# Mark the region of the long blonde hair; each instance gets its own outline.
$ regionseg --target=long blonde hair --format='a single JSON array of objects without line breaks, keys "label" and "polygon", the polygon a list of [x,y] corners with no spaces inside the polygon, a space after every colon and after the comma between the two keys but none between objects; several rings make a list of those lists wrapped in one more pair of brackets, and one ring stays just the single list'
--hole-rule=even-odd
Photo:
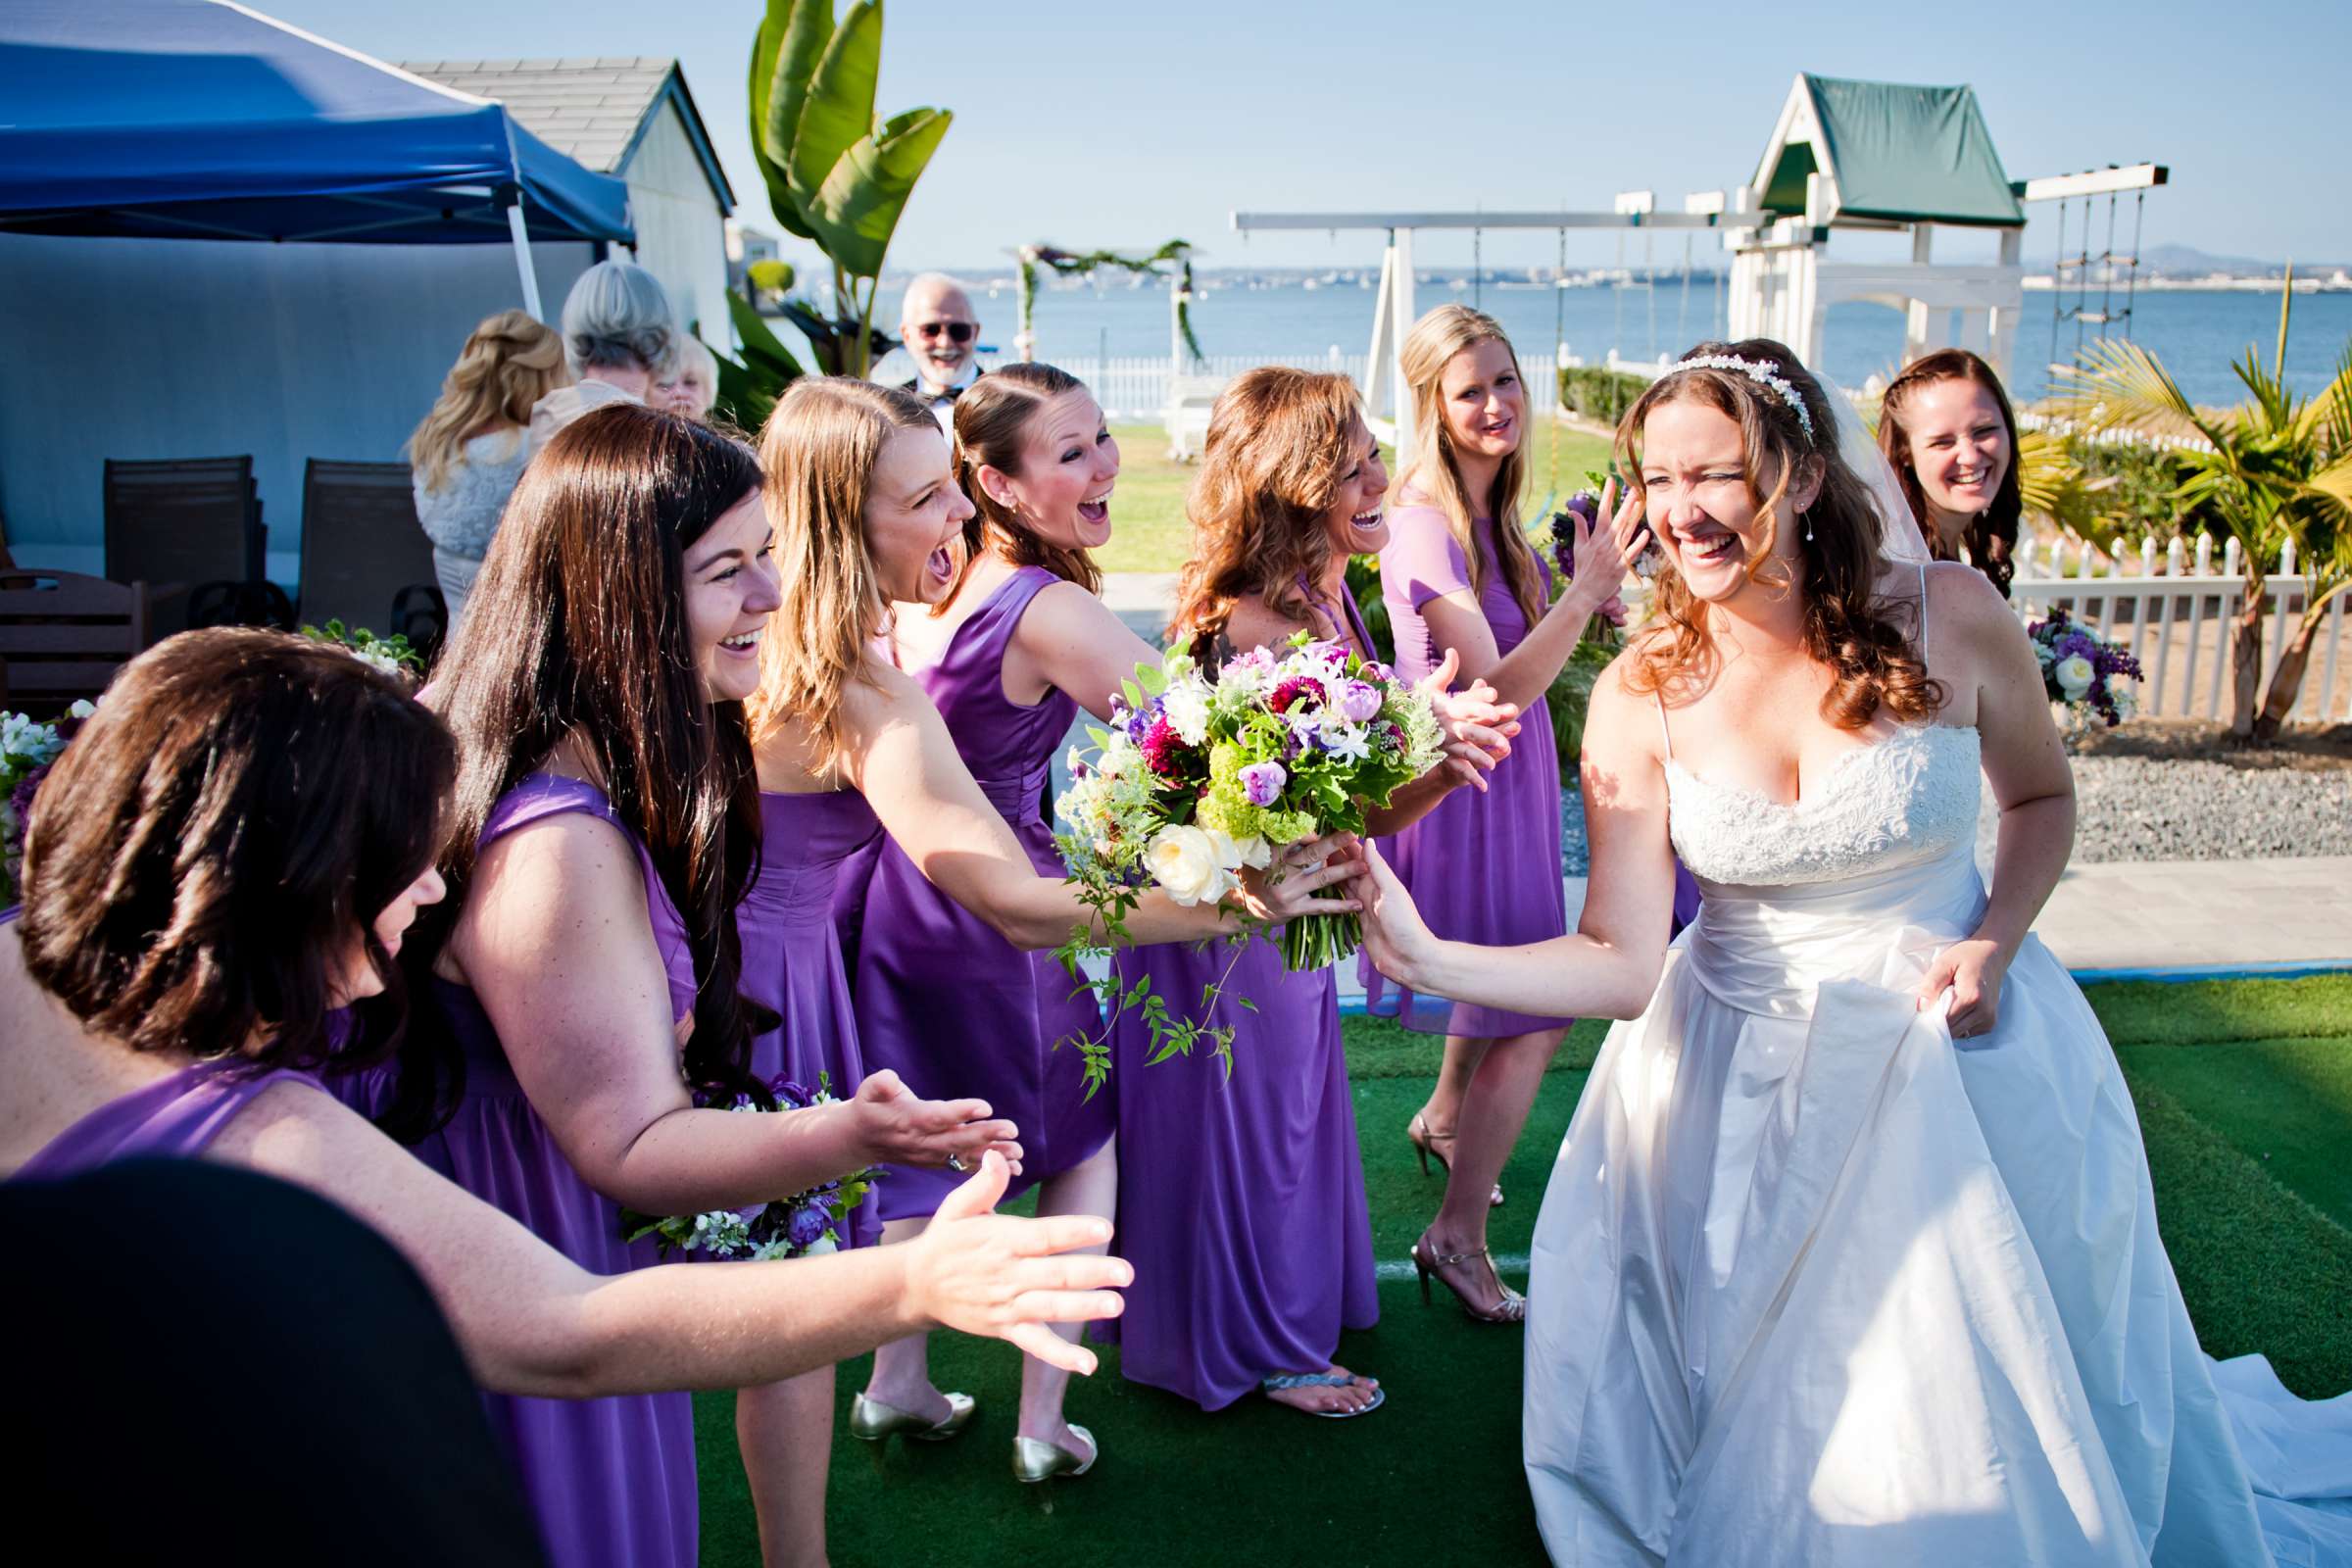
[{"label": "long blonde hair", "polygon": [[1241,375],[1219,396],[1211,414],[1199,472],[1185,508],[1193,529],[1191,557],[1180,580],[1171,631],[1200,651],[1223,631],[1240,597],[1256,593],[1274,612],[1303,622],[1310,617],[1298,583],[1319,583],[1337,547],[1322,521],[1347,474],[1352,440],[1363,427],[1355,388],[1348,376],[1262,366]]},{"label": "long blonde hair", "polygon": [[[1451,533],[1470,566],[1472,589],[1483,596],[1490,572],[1497,570],[1531,626],[1544,612],[1542,569],[1522,528],[1519,512],[1529,468],[1525,433],[1525,377],[1502,327],[1493,318],[1460,304],[1446,304],[1430,311],[1413,325],[1402,343],[1398,364],[1414,399],[1415,460],[1398,484],[1436,502],[1447,517]],[[1458,354],[1488,341],[1501,342],[1523,390],[1522,437],[1519,446],[1501,460],[1490,493],[1482,498],[1469,497],[1456,461],[1450,428],[1445,416],[1442,382],[1446,366]],[[1490,561],[1475,535],[1473,518],[1482,514],[1492,519],[1497,559]]]},{"label": "long blonde hair", "polygon": [[888,604],[864,529],[874,471],[887,440],[896,429],[937,429],[927,405],[904,391],[850,377],[806,376],[794,382],[772,411],[759,446],[766,510],[776,536],[772,554],[782,582],[782,602],[760,644],[760,685],[746,706],[756,743],[795,719],[808,725],[816,771],[837,773],[848,743],[843,698],[852,680],[873,681],[870,646]]},{"label": "long blonde hair", "polygon": [[[956,581],[956,593],[981,556],[993,550],[1019,565],[1036,565],[1099,593],[1102,575],[1086,549],[1058,547],[1030,530],[1013,512],[986,493],[977,472],[984,465],[1017,478],[1031,425],[1053,398],[1084,387],[1074,375],[1047,364],[1014,362],[979,379],[955,402],[954,436],[956,480],[976,512],[963,527],[964,561]],[[954,593],[933,607],[933,614],[943,614],[955,597]]]},{"label": "long blonde hair", "polygon": [[527,426],[533,406],[549,392],[572,382],[560,334],[521,310],[507,310],[484,319],[473,329],[444,382],[438,399],[402,450],[428,494],[444,489],[467,440],[503,428],[518,432]]}]

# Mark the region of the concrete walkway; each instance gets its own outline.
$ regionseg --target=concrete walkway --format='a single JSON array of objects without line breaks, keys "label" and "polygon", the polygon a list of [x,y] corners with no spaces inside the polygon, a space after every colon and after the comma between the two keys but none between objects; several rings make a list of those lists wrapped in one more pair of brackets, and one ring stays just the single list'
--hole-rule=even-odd
[{"label": "concrete walkway", "polygon": [[[2118,862],[2071,866],[2034,927],[2062,963],[2077,971],[2235,969],[2301,964],[2352,964],[2352,857],[2317,857],[2243,860]],[[1177,577],[1166,573],[1111,573],[1104,578],[1103,599],[1144,639],[1158,644],[1172,602]],[[1584,904],[1584,878],[1566,878],[1571,922]],[[1360,997],[1352,963],[1342,966],[1343,997]]]}]

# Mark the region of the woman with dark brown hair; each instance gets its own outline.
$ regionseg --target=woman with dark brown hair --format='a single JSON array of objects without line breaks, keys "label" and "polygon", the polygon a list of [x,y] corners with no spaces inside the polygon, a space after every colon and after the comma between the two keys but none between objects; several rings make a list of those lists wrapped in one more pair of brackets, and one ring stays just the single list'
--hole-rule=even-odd
[{"label": "woman with dark brown hair", "polygon": [[[200,1157],[249,1167],[320,1192],[385,1234],[421,1272],[484,1386],[587,1412],[612,1411],[657,1391],[782,1379],[935,1322],[999,1335],[1082,1367],[1085,1353],[1046,1333],[1046,1321],[1115,1313],[1123,1264],[1056,1254],[1103,1243],[1108,1225],[1080,1215],[1037,1222],[986,1217],[1009,1172],[998,1153],[915,1246],[849,1256],[720,1268],[587,1269],[506,1214],[450,1184],[320,1090],[316,1072],[364,1068],[401,1038],[401,952],[415,917],[440,900],[441,802],[459,768],[451,735],[393,681],[340,651],[271,632],[220,628],[173,637],[128,664],[44,781],[29,815],[22,916],[0,914],[0,1176],[45,1179],[143,1155]],[[599,1549],[618,1561],[692,1560],[691,1530],[683,1549],[626,1556],[643,1534],[613,1537]],[[619,1482],[655,1491],[664,1483],[657,1456]]]},{"label": "woman with dark brown hair", "polygon": [[1982,571],[2004,598],[2008,596],[2023,506],[2018,470],[2018,427],[2014,411],[1998,377],[1984,361],[1967,350],[1954,348],[1929,353],[1905,368],[1884,394],[1879,428],[1880,449],[1892,467],[1935,560],[1964,560]]},{"label": "woman with dark brown hair", "polygon": [[[1124,1015],[1115,1028],[1121,1249],[1149,1287],[1138,1316],[1118,1326],[1124,1375],[1218,1410],[1252,1390],[1314,1416],[1354,1417],[1386,1399],[1380,1385],[1334,1362],[1341,1330],[1368,1328],[1378,1317],[1369,1226],[1332,969],[1289,974],[1275,943],[1259,936],[1243,952],[1164,948],[1121,956],[1127,980],[1144,974],[1171,1013],[1234,1029],[1228,1072],[1149,1070],[1150,1033]],[[1263,367],[1237,378],[1217,400],[1188,510],[1195,535],[1170,635],[1212,668],[1247,651],[1277,648],[1302,630],[1377,657],[1344,583],[1347,559],[1387,543],[1385,466],[1347,377]],[[1390,808],[1371,812],[1371,832],[1394,832],[1492,764],[1504,735],[1483,729],[1453,741],[1448,763],[1399,790]],[[1422,686],[1442,694],[1456,665],[1449,656]],[[1200,1000],[1208,984],[1222,987],[1214,1015],[1203,1015]],[[1477,686],[1469,700],[1485,705],[1493,693]],[[1485,709],[1499,721],[1514,710]]]},{"label": "woman with dark brown hair", "polygon": [[[1367,861],[1367,946],[1383,969],[1443,994],[1514,1008],[1616,1017],[1570,1126],[1534,1237],[1522,1437],[1539,1522],[1554,1557],[1582,1565],[2267,1562],[2248,1476],[2163,1250],[2132,1104],[2094,1013],[2030,926],[2065,865],[2073,832],[2073,784],[2020,623],[1980,574],[1929,561],[1909,517],[1883,514],[1860,473],[1878,455],[1783,344],[1757,340],[1696,347],[1639,398],[1618,429],[1620,463],[1663,553],[1655,617],[1595,687],[1582,764],[1594,862],[1579,932],[1509,951],[1434,940],[1377,856]],[[1705,893],[1696,920],[1667,948],[1672,852]],[[1974,856],[1981,776],[2001,808],[1990,888]],[[2234,1365],[2232,1388],[2269,1387],[2277,1415],[2319,1429],[2262,1366]],[[2266,1501],[2264,1525],[2306,1548],[2317,1540]]]},{"label": "woman with dark brown hair", "polygon": [[[742,705],[759,681],[759,642],[779,600],[758,462],[735,440],[668,415],[620,405],[583,415],[536,456],[517,489],[432,699],[460,741],[452,840],[442,861],[451,901],[421,925],[411,972],[430,972],[435,1007],[406,1060],[386,1125],[409,1135],[446,1117],[419,1152],[469,1191],[513,1214],[584,1266],[611,1272],[652,1260],[651,1243],[623,1243],[620,1209],[668,1216],[757,1205],[882,1161],[933,1165],[998,1149],[1018,1162],[1015,1129],[975,1102],[917,1101],[893,1073],[838,1085],[854,1098],[783,1114],[732,1115],[738,1095],[765,1103],[768,1089],[748,1069],[753,1037],[772,1016],[741,977],[736,913],[759,860],[759,797]],[[527,1399],[494,1400],[493,1420],[514,1448],[558,1563],[691,1561],[696,1538],[691,1407],[683,1397],[651,1396],[595,1406]],[[739,1398],[739,1417],[754,1431],[768,1392]]]}]

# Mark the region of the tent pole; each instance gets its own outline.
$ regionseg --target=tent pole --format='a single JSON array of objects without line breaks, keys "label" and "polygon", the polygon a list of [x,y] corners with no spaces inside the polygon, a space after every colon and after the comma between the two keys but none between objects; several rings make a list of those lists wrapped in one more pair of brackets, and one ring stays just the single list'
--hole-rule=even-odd
[{"label": "tent pole", "polygon": [[515,257],[525,311],[535,319],[544,319],[541,299],[524,220],[521,196],[518,189],[507,211],[508,222]]}]

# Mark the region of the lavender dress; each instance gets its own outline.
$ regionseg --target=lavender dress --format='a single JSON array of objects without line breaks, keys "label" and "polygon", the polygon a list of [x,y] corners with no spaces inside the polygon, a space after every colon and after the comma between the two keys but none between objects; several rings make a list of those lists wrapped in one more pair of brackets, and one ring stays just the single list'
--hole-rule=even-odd
[{"label": "lavender dress", "polygon": [[[570,1400],[485,1394],[491,1426],[512,1452],[553,1561],[560,1568],[689,1568],[697,1559],[699,1529],[692,1405],[685,1392]],[[657,1261],[652,1242],[622,1243],[616,1203],[592,1189],[571,1165],[514,1079],[490,1018],[470,989],[436,979],[433,986],[466,1059],[466,1093],[448,1125],[418,1146],[417,1154],[473,1195],[509,1213],[591,1274],[616,1274]],[[625,828],[601,791],[584,781],[537,773],[522,780],[494,806],[479,840],[482,850],[510,832],[565,812],[585,812]],[[692,1013],[697,984],[684,924],[642,845],[630,834],[640,858],[653,931],[667,979],[671,1016]]]},{"label": "lavender dress", "polygon": [[[1075,1166],[1100,1150],[1112,1133],[1112,1097],[1105,1091],[1086,1101],[1079,1053],[1055,1043],[1099,1027],[1098,1009],[1049,954],[1022,952],[929,883],[895,842],[882,844],[864,893],[855,990],[868,1064],[896,1069],[918,1094],[933,1098],[979,1097],[1018,1126],[1025,1169],[1012,1191]],[[1038,592],[1061,579],[1040,566],[1023,566],[1014,573],[956,630],[936,665],[908,671],[930,694],[982,791],[1004,816],[1041,876],[1064,876],[1041,805],[1053,756],[1069,730],[1078,704],[1057,690],[1031,706],[1013,704],[1004,693],[1003,664],[1013,632]],[[879,1191],[883,1218],[928,1217],[961,1177],[929,1168],[892,1167]]]},{"label": "lavender dress", "polygon": [[[1432,931],[1440,937],[1489,946],[1512,946],[1562,937],[1567,927],[1560,836],[1561,780],[1548,707],[1538,701],[1523,710],[1511,753],[1488,775],[1489,791],[1457,790],[1382,847]],[[1443,510],[1403,505],[1391,513],[1391,542],[1381,555],[1383,595],[1390,612],[1400,677],[1418,681],[1443,661],[1420,612],[1432,599],[1471,589],[1471,569]],[[1370,1011],[1396,1017],[1408,1030],[1472,1038],[1501,1038],[1567,1025],[1572,1019],[1527,1014],[1414,993],[1378,974],[1367,959],[1358,960]],[[1500,656],[1514,651],[1530,630],[1529,620],[1497,571],[1490,568],[1479,601]],[[1677,932],[1696,911],[1698,888],[1678,861],[1673,921]],[[1499,544],[1491,518],[1478,520],[1478,545],[1491,566]],[[1549,596],[1550,567],[1538,557],[1544,593]]]},{"label": "lavender dress", "polygon": [[[1254,937],[1241,953],[1222,943],[1136,948],[1119,956],[1124,976],[1149,975],[1153,992],[1193,1016],[1204,984],[1221,985],[1215,1023],[1234,1025],[1231,1078],[1205,1051],[1152,1066],[1150,1033],[1130,1008],[1115,1024],[1113,1080],[1120,1147],[1115,1250],[1136,1267],[1124,1314],[1097,1331],[1121,1345],[1124,1376],[1184,1396],[1211,1411],[1231,1403],[1270,1374],[1319,1371],[1332,1361],[1341,1330],[1371,1328],[1379,1315],[1366,1195],[1332,970],[1289,973],[1274,943]],[[1368,658],[1372,647],[1349,604],[1347,622]]]},{"label": "lavender dress", "polygon": [[[736,911],[741,952],[740,994],[778,1012],[780,1023],[753,1040],[751,1068],[763,1081],[782,1075],[814,1091],[821,1075],[833,1096],[849,1099],[868,1070],[831,908],[844,867],[879,836],[878,822],[862,797],[851,790],[826,793],[761,793],[762,846],[759,874]],[[871,1244],[880,1233],[871,1194],[839,1239],[843,1247]]]}]

